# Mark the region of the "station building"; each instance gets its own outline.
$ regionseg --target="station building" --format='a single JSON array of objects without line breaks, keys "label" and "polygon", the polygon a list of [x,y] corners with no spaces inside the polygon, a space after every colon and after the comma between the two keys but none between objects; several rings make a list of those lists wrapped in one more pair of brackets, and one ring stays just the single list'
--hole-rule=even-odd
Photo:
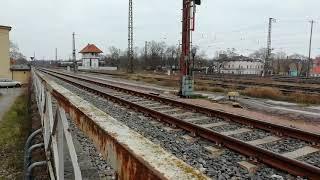
[{"label": "station building", "polygon": [[82,49],[79,53],[83,54],[82,55],[82,67],[78,67],[80,68],[85,69],[98,69],[99,67],[99,65],[100,53],[104,53],[102,51],[93,44],[88,44],[87,46]]},{"label": "station building", "polygon": [[220,73],[226,74],[245,75],[261,75],[263,71],[264,62],[260,59],[256,59],[250,58],[243,56],[234,56],[236,57],[229,58],[225,57],[227,58],[217,59],[218,64],[219,62],[218,67],[220,67]]},{"label": "station building", "polygon": [[28,64],[24,64],[16,65],[9,63],[11,62],[10,57],[10,47],[9,32],[13,29],[9,26],[4,26],[0,25],[0,78],[13,80],[18,81],[19,81],[23,84],[27,84],[29,81],[31,68]]},{"label": "station building", "polygon": [[4,26],[0,25],[0,78],[12,79],[12,75],[10,71],[10,55],[9,57],[10,47],[9,32],[11,31],[11,27],[7,26]]}]

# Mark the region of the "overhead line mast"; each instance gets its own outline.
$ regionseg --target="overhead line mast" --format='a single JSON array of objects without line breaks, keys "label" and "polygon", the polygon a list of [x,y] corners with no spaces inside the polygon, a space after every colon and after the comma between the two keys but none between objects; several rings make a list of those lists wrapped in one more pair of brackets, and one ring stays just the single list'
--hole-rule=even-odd
[{"label": "overhead line mast", "polygon": [[134,72],[133,67],[134,52],[133,51],[133,5],[132,0],[129,0],[129,6],[128,23],[128,70],[127,68],[128,73],[132,73]]},{"label": "overhead line mast", "polygon": [[73,44],[72,42],[73,47],[72,58],[73,58],[74,68],[74,72],[78,71],[77,70],[77,65],[76,56],[75,41],[75,33],[73,32],[72,36],[73,38],[73,42],[72,40]]},{"label": "overhead line mast", "polygon": [[273,65],[272,60],[270,58],[272,50],[271,44],[272,42],[272,36],[271,38],[272,32],[272,23],[276,21],[277,20],[273,18],[269,18],[268,33],[267,41],[267,45],[266,56],[264,64],[264,68],[262,76],[269,75],[267,74],[271,74],[273,73],[272,71],[273,67],[272,67]]},{"label": "overhead line mast", "polygon": [[313,20],[310,21],[311,25],[310,38],[309,45],[309,49],[308,60],[308,64],[306,76],[309,77],[311,74],[310,70],[311,71],[312,60],[311,57],[312,39],[313,35],[313,28],[315,21]]}]

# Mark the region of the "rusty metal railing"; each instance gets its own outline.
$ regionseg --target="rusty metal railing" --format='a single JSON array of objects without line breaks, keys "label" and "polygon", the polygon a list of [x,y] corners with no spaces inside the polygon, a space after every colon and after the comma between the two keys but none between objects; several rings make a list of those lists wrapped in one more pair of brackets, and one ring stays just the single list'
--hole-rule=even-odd
[{"label": "rusty metal railing", "polygon": [[[51,179],[64,179],[64,165],[65,161],[64,154],[64,149],[67,149],[70,155],[71,160],[75,179],[82,179],[81,173],[78,162],[76,153],[71,134],[68,129],[68,121],[67,121],[65,109],[58,104],[54,115],[53,113],[52,96],[50,90],[39,76],[36,75],[34,71],[32,71],[33,85],[36,97],[36,101],[41,118],[42,129],[44,140],[45,151],[46,155]],[[51,157],[54,157],[52,162]],[[65,148],[64,146],[68,146]]]}]

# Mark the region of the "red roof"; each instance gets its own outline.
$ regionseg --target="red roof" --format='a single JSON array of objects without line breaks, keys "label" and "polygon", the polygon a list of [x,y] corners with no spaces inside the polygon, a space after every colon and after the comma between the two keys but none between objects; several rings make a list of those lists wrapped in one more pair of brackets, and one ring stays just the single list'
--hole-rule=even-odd
[{"label": "red roof", "polygon": [[78,53],[104,53],[102,51],[93,44],[89,44],[84,48]]}]

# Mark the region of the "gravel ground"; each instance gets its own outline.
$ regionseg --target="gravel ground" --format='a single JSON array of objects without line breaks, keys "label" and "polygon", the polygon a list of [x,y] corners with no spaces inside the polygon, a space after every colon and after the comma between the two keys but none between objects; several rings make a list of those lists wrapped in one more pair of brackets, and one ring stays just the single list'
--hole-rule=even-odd
[{"label": "gravel ground", "polygon": [[90,159],[93,166],[97,168],[100,178],[101,179],[109,180],[113,180],[116,179],[116,174],[115,172],[109,164],[103,159],[102,155],[98,153],[98,151],[93,144],[93,143],[82,131],[77,128],[73,122],[69,120],[69,129],[70,129],[72,133],[80,143],[84,152],[89,155],[89,159]]},{"label": "gravel ground", "polygon": [[274,142],[261,145],[258,146],[268,150],[279,153],[283,153],[290,152],[294,151],[307,145],[308,145],[307,143],[300,140],[295,139],[291,138],[286,138],[286,139]]},{"label": "gravel ground", "polygon": [[237,165],[237,162],[247,159],[241,155],[225,149],[223,154],[213,159],[204,148],[206,145],[212,145],[212,143],[204,141],[201,139],[195,142],[189,142],[181,137],[187,133],[183,130],[176,132],[169,132],[164,129],[164,124],[160,123],[154,123],[154,118],[146,117],[143,114],[135,112],[120,106],[109,101],[93,95],[59,80],[56,81],[74,93],[79,95],[86,100],[89,101],[94,105],[128,126],[152,141],[183,160],[187,163],[203,172],[210,177],[216,178],[220,180],[235,179],[271,179],[270,177],[275,174],[285,177],[288,174],[269,168],[264,168],[260,170],[255,174],[251,175]]},{"label": "gravel ground", "polygon": [[302,161],[303,161],[312,165],[320,168],[320,152],[315,152],[317,153],[312,153],[312,154],[305,156],[301,158],[298,159]]},{"label": "gravel ground", "polygon": [[[69,124],[69,129],[71,133],[74,140],[74,144],[76,149],[80,168],[82,172],[83,179],[90,177],[89,179],[95,179],[112,180],[116,179],[116,173],[111,167],[103,158],[98,152],[93,143],[74,123],[70,118],[68,114],[66,114]],[[70,162],[67,162],[66,170],[65,175],[69,177],[69,179],[74,179],[72,171],[68,171],[72,169],[71,159],[66,152],[66,159]],[[53,97],[52,101],[53,103],[52,107],[54,112],[56,111],[57,107],[57,102]],[[89,157],[90,162],[87,162]],[[54,119],[56,114],[54,113]]]},{"label": "gravel ground", "polygon": [[243,141],[251,141],[264,138],[271,135],[271,134],[265,131],[261,130],[253,130],[255,131],[248,132],[232,135],[231,136],[237,139],[239,139]]}]

